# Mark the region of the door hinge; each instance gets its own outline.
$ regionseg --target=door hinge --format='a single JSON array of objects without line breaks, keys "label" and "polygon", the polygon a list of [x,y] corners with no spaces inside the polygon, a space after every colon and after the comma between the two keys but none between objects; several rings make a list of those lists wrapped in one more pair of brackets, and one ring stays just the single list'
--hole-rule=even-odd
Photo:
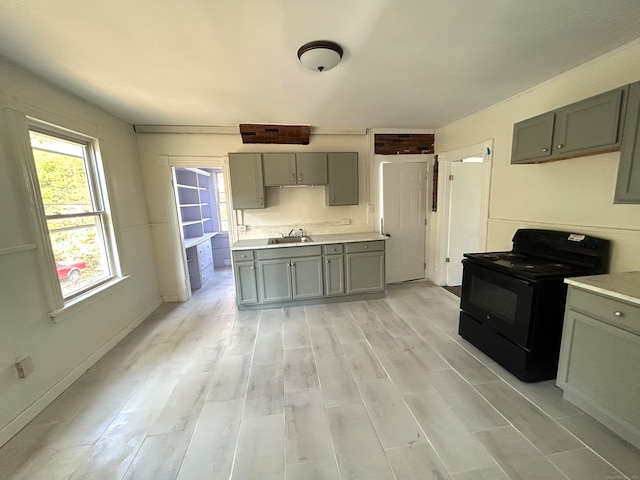
[{"label": "door hinge", "polygon": [[450,258],[448,257],[445,258],[445,263],[449,263],[450,262]]},{"label": "door hinge", "polygon": [[427,224],[427,220],[425,217],[424,222],[425,227]]},{"label": "door hinge", "polygon": [[427,267],[426,263],[423,263],[423,267],[425,271],[426,269],[426,265]]},{"label": "door hinge", "polygon": [[452,174],[449,175],[449,180],[452,181],[454,180],[454,175]]}]

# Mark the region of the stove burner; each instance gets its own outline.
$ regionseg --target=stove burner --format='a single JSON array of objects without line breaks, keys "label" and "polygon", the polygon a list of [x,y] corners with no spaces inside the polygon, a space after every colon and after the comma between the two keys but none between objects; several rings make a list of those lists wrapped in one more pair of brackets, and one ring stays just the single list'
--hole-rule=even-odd
[{"label": "stove burner", "polygon": [[525,255],[517,253],[509,252],[505,252],[507,253],[501,253],[497,255],[501,258],[510,258],[515,259],[519,258],[520,259],[525,258]]}]

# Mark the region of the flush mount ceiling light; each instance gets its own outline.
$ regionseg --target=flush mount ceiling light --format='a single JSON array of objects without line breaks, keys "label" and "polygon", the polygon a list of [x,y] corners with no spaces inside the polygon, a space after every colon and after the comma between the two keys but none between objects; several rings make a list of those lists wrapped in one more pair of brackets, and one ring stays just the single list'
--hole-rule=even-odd
[{"label": "flush mount ceiling light", "polygon": [[337,65],[340,61],[343,54],[343,50],[337,43],[329,41],[314,41],[306,44],[299,48],[297,55],[302,65],[311,70],[322,72],[329,70]]}]

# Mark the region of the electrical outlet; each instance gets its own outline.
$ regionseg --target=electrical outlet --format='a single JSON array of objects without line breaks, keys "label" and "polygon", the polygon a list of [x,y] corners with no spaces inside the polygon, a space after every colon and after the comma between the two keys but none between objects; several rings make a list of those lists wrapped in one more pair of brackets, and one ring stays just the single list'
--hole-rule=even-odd
[{"label": "electrical outlet", "polygon": [[238,225],[237,228],[239,232],[246,232],[247,230],[247,226],[245,225]]},{"label": "electrical outlet", "polygon": [[351,219],[347,218],[344,218],[341,221],[343,226],[344,225],[350,225],[351,223]]},{"label": "electrical outlet", "polygon": [[33,373],[34,369],[32,359],[31,357],[27,357],[15,363],[15,367],[19,378],[24,378]]}]

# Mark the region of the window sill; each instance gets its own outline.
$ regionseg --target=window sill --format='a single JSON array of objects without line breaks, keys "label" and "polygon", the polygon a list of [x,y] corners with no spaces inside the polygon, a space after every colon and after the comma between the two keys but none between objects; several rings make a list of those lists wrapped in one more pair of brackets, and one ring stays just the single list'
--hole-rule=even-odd
[{"label": "window sill", "polygon": [[127,274],[126,276],[118,277],[108,281],[83,295],[77,297],[68,302],[61,308],[50,312],[49,315],[54,323],[60,323],[68,317],[77,313],[83,309],[110,295],[115,289],[121,287],[124,282],[130,277]]}]

